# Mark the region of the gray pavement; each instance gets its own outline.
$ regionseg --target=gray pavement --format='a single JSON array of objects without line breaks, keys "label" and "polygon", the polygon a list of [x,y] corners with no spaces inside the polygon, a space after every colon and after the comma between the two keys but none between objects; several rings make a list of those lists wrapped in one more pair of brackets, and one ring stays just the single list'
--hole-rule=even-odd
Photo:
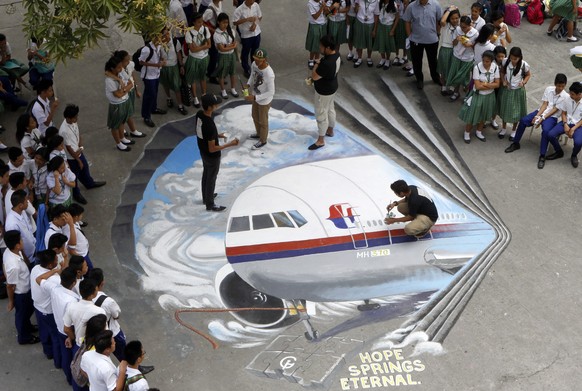
[{"label": "gray pavement", "polygon": [[[510,154],[502,153],[509,142],[497,139],[489,127],[486,132],[488,142],[464,144],[462,138],[463,126],[456,117],[461,103],[449,103],[439,95],[437,86],[427,83],[424,92],[462,157],[476,178],[484,193],[512,234],[511,242],[492,267],[443,342],[445,354],[410,357],[410,347],[404,348],[403,359],[422,360],[410,373],[403,372],[403,379],[420,390],[573,390],[578,388],[581,335],[577,326],[581,318],[579,311],[580,247],[580,169],[572,169],[568,159],[549,162],[541,172],[536,168],[539,132],[535,131],[530,140],[525,135],[521,150]],[[93,262],[106,270],[107,293],[118,300],[123,310],[122,326],[129,339],[141,339],[148,353],[147,364],[156,364],[156,370],[147,377],[151,385],[164,390],[275,390],[301,390],[295,379],[263,379],[245,369],[265,347],[256,349],[234,349],[225,345],[217,350],[174,321],[174,314],[161,308],[157,295],[144,292],[127,254],[116,253],[112,245],[111,228],[130,171],[140,159],[143,148],[154,134],[137,120],[139,129],[148,133],[146,141],[139,140],[132,153],[117,153],[105,125],[106,111],[102,71],[107,55],[118,44],[132,52],[139,44],[138,36],[116,33],[117,38],[89,52],[81,59],[59,67],[56,74],[57,92],[62,105],[73,101],[81,106],[80,125],[94,177],[108,181],[107,187],[83,192],[89,202],[86,215]],[[261,4],[264,12],[263,45],[268,49],[277,77],[278,97],[297,97],[311,102],[312,90],[305,87],[307,53],[302,49],[306,27],[304,2],[266,1]],[[63,375],[42,355],[40,346],[20,346],[16,344],[13,317],[3,307],[0,316],[0,343],[6,353],[0,358],[3,375],[0,390],[62,390],[68,388]],[[551,84],[555,73],[564,72],[571,81],[581,80],[580,73],[569,63],[568,50],[572,45],[544,36],[548,21],[542,26],[531,25],[524,19],[519,29],[512,29],[514,45],[521,47],[533,73],[528,89],[529,110],[537,106],[544,87]],[[346,85],[359,77],[366,86],[381,86],[379,75],[390,75],[403,91],[416,94],[415,85],[398,68],[385,72],[344,63],[339,96],[352,98]],[[345,354],[343,367],[336,367],[323,387],[332,390],[349,389],[341,378],[358,377],[349,367],[354,365],[361,370],[366,360],[357,349]],[[355,341],[369,341],[401,326],[403,317],[352,328],[347,337]],[[25,42],[20,33],[17,15],[9,16],[1,13],[0,23],[18,57],[23,58]],[[18,113],[3,113],[0,122],[9,130],[2,136],[5,143],[15,146],[14,125]],[[353,126],[352,130],[387,154],[390,150],[364,129]],[[339,121],[349,127],[360,114],[340,110]],[[294,325],[280,335],[301,336],[304,330],[300,325]],[[156,117],[157,122],[182,119],[180,113],[172,112],[164,117]],[[368,90],[389,107],[390,103],[385,96]],[[183,317],[194,324],[202,324],[199,318],[189,315]],[[363,353],[374,351],[373,346],[366,344]],[[275,371],[273,377],[285,377],[284,373]],[[468,11],[467,1],[457,4]],[[572,147],[571,141],[566,148],[567,157]],[[61,124],[60,114],[54,123]],[[32,97],[24,91],[25,100]]]}]

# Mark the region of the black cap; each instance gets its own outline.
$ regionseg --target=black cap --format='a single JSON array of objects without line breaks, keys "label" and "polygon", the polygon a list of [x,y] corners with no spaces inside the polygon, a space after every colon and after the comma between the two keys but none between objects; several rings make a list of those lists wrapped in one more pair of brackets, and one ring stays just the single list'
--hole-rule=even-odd
[{"label": "black cap", "polygon": [[204,109],[207,109],[208,107],[222,103],[222,98],[219,96],[212,94],[206,94],[201,97],[201,102]]}]

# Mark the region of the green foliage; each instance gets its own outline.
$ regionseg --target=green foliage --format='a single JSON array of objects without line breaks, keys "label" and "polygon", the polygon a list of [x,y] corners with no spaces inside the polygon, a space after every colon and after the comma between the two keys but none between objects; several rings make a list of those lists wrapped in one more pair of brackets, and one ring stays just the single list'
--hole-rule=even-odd
[{"label": "green foliage", "polygon": [[113,22],[124,31],[155,36],[161,31],[167,21],[165,9],[167,0],[24,0],[23,5],[26,10],[23,23],[24,30],[28,37],[34,36],[38,39],[45,39],[44,48],[50,53],[52,61],[63,62],[71,58],[79,58],[85,50],[97,45],[107,37],[108,23]]}]

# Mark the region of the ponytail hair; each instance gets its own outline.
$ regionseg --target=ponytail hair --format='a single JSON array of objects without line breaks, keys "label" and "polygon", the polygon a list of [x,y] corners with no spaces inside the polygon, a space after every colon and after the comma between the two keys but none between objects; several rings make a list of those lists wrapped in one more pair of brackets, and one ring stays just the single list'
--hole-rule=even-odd
[{"label": "ponytail hair", "polygon": [[507,74],[507,69],[510,62],[511,62],[510,58],[511,56],[518,57],[519,59],[515,67],[512,72],[513,76],[517,76],[517,74],[521,71],[523,58],[522,52],[520,48],[518,47],[514,47],[510,50],[508,58],[504,66],[503,72]]},{"label": "ponytail hair", "polygon": [[216,20],[217,24],[217,25],[221,22],[225,20],[228,21],[227,28],[226,30],[228,34],[234,42],[234,36],[233,31],[230,25],[229,15],[223,12],[218,15]]}]

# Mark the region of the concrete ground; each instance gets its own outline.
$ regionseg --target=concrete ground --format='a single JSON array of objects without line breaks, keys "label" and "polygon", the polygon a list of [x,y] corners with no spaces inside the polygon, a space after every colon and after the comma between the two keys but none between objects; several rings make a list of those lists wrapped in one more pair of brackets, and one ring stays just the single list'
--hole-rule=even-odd
[{"label": "concrete ground", "polygon": [[[548,162],[544,170],[537,170],[539,131],[528,140],[526,132],[521,150],[508,155],[502,152],[509,142],[498,140],[488,127],[486,143],[463,144],[462,125],[456,117],[461,103],[450,103],[439,95],[437,86],[427,83],[424,91],[441,121],[493,206],[512,233],[512,239],[470,301],[443,344],[446,354],[436,356],[425,354],[420,356],[424,369],[414,371],[415,389],[438,390],[571,390],[579,388],[577,361],[582,359],[579,304],[580,248],[577,239],[581,236],[579,202],[581,171],[572,168],[568,159]],[[136,273],[124,266],[132,262],[118,256],[112,247],[111,227],[125,182],[153,132],[138,122],[139,129],[148,133],[148,139],[138,141],[131,153],[117,153],[105,125],[106,109],[102,72],[109,52],[121,47],[133,52],[140,44],[137,36],[112,31],[113,38],[85,55],[83,59],[59,66],[56,75],[57,94],[62,104],[74,102],[80,105],[80,125],[94,177],[108,181],[107,187],[83,192],[89,202],[86,215],[92,260],[106,271],[108,294],[116,298],[123,309],[122,326],[129,338],[142,340],[147,351],[147,364],[156,364],[156,371],[148,376],[150,384],[163,390],[229,390],[235,387],[242,390],[300,389],[300,385],[254,377],[243,369],[257,353],[250,350],[223,348],[216,351],[175,322],[172,314],[159,307],[156,296],[141,291]],[[304,3],[264,1],[263,44],[269,51],[272,66],[276,70],[278,95],[295,96],[311,102],[312,90],[305,87],[307,53],[302,49],[306,27]],[[40,346],[20,346],[16,344],[12,315],[3,310],[0,316],[0,344],[5,348],[0,363],[2,370],[2,390],[62,390],[68,387],[60,371],[52,368],[52,362],[43,358]],[[520,28],[512,28],[514,44],[522,48],[534,74],[528,86],[528,108],[535,109],[545,86],[552,84],[555,72],[565,72],[570,82],[582,79],[570,63],[568,51],[573,45],[547,37],[544,33],[549,21],[542,26],[531,25],[524,19]],[[390,75],[403,90],[415,93],[415,85],[398,68],[385,72],[365,67],[355,69],[345,62],[340,74],[346,79],[361,78],[368,86],[378,82],[380,73]],[[0,14],[0,24],[18,58],[23,59],[25,43],[20,30],[20,15]],[[8,130],[1,139],[9,145],[15,145],[14,132],[17,113],[3,113],[0,121]],[[395,320],[359,330],[361,339],[397,328],[402,320]],[[349,377],[346,367],[327,389],[342,390],[339,377]],[[166,116],[153,118],[158,123],[183,118],[173,110]],[[349,123],[351,117],[341,112],[339,122]],[[457,4],[468,12],[468,1]],[[21,95],[28,100],[33,96],[26,91]],[[54,123],[62,122],[61,109]],[[565,150],[568,157],[572,147],[571,141]],[[353,130],[365,138],[366,131]]]}]

